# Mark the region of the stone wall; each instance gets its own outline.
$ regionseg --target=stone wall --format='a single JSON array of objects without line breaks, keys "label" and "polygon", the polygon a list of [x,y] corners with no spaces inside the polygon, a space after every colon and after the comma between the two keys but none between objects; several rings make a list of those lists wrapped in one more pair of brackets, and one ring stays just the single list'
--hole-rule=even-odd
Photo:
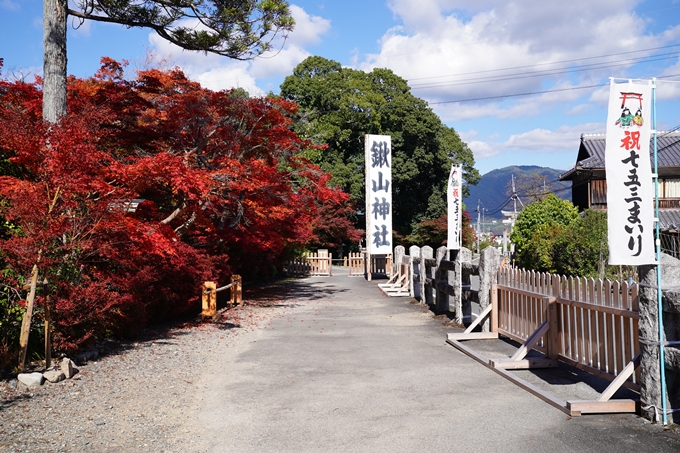
[{"label": "stone wall", "polygon": [[[641,405],[643,409],[643,415],[652,420],[657,420],[660,413],[655,408],[661,409],[660,355],[658,326],[657,273],[657,266],[640,266],[640,318],[639,327],[641,354]],[[661,261],[662,296],[664,333],[666,342],[680,341],[680,261],[666,254],[662,254]],[[668,422],[680,423],[680,344],[664,346],[665,361],[667,409],[675,410],[673,414],[668,414]]]}]

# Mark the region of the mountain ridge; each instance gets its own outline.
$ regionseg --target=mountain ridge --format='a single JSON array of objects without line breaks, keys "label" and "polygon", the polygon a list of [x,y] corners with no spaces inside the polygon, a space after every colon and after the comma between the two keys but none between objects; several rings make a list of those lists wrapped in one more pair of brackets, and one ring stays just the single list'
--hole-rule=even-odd
[{"label": "mountain ridge", "polygon": [[513,204],[510,199],[511,193],[511,184],[512,176],[515,176],[517,194],[522,203],[527,204],[533,200],[532,194],[551,192],[555,193],[558,197],[571,201],[571,181],[558,181],[559,176],[566,171],[534,165],[519,165],[495,169],[483,175],[476,186],[469,185],[470,195],[463,200],[469,213],[476,212],[478,204],[488,218],[502,218],[502,210],[513,210]]}]

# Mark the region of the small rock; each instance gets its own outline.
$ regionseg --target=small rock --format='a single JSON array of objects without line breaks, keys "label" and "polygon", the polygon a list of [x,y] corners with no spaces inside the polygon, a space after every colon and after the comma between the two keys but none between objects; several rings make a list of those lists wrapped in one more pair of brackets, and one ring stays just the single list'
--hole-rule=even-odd
[{"label": "small rock", "polygon": [[66,377],[65,373],[60,370],[50,370],[43,373],[43,377],[48,381],[52,383],[56,383],[66,379]]},{"label": "small rock", "polygon": [[11,379],[9,383],[10,387],[14,389],[17,388],[17,383],[18,383],[17,379]]},{"label": "small rock", "polygon": [[71,379],[78,371],[79,370],[75,367],[75,363],[72,360],[68,358],[64,358],[62,361],[60,366],[62,371],[67,379]]},{"label": "small rock", "polygon": [[43,374],[38,372],[31,373],[20,373],[17,377],[18,381],[30,388],[33,387],[40,387],[43,383]]}]

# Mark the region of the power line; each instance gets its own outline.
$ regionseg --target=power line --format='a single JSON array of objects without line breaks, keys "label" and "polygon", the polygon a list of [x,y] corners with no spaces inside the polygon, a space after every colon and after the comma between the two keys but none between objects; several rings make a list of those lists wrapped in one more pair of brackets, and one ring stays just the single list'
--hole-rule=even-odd
[{"label": "power line", "polygon": [[558,68],[551,70],[540,71],[528,73],[520,73],[482,77],[471,78],[447,82],[435,82],[412,85],[411,89],[422,89],[483,83],[498,82],[528,78],[549,76],[577,72],[621,66],[673,59],[677,57],[680,53],[676,53],[663,54],[652,57],[642,57],[634,59],[620,60],[613,62],[597,63],[586,65],[576,68]]},{"label": "power line", "polygon": [[[434,102],[430,102],[427,104],[432,105],[468,102],[484,100],[499,99],[514,97],[535,95],[538,94],[543,94],[555,92],[559,92],[576,90],[594,88],[603,87],[609,85],[609,82],[601,84],[580,86],[567,88],[546,90],[512,94],[466,99]],[[658,76],[657,79],[667,78],[680,76],[680,73],[663,76]]]},{"label": "power line", "polygon": [[463,75],[470,75],[487,73],[492,72],[506,71],[518,69],[524,69],[556,64],[571,63],[581,61],[629,54],[677,47],[680,47],[680,44],[671,45],[625,52],[601,55],[600,56],[586,57],[577,59],[565,60],[549,63],[543,63],[531,65],[527,65],[504,68],[488,70],[460,73],[445,75],[424,77],[408,79],[409,82],[417,80],[422,80],[438,78],[451,77]]},{"label": "power line", "polygon": [[431,102],[428,104],[433,105],[455,103],[478,101],[482,100],[499,99],[514,97],[526,96],[556,92],[570,91],[584,89],[601,87],[606,86],[610,83],[601,84],[582,86],[567,88],[547,90],[513,94],[501,95],[485,97],[456,100],[447,101]]}]

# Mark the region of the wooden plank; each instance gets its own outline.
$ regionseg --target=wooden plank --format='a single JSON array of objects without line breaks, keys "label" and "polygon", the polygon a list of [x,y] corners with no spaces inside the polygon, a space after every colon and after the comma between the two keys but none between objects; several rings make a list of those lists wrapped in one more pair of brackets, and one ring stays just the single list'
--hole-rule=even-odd
[{"label": "wooden plank", "polygon": [[[575,361],[560,354],[559,359],[565,363],[579,369],[587,372],[594,375],[610,381],[617,377],[606,372]],[[623,386],[632,390],[639,393],[640,391],[640,385],[636,383],[630,381],[626,381]]]},{"label": "wooden plank", "polygon": [[447,333],[447,339],[459,341],[464,340],[479,340],[494,339],[498,339],[498,334],[493,332],[462,332],[458,333]]},{"label": "wooden plank", "polygon": [[595,304],[584,303],[579,301],[575,301],[562,298],[558,298],[557,302],[561,304],[571,308],[575,307],[595,310],[599,312],[613,315],[626,317],[634,319],[639,319],[639,313],[628,309],[609,307],[611,306],[603,306]]},{"label": "wooden plank", "polygon": [[548,305],[548,321],[550,325],[548,332],[548,341],[546,344],[546,355],[552,360],[556,360],[559,353],[559,314],[558,307],[559,307],[554,298],[550,298]]},{"label": "wooden plank", "polygon": [[491,332],[498,332],[498,322],[499,296],[498,285],[493,284],[491,291],[491,308],[492,306],[490,328]]},{"label": "wooden plank", "polygon": [[530,297],[535,297],[540,294],[534,292],[525,290],[518,288],[516,288],[510,285],[503,285],[499,284],[498,286],[500,290],[501,289],[507,290],[519,295],[519,294],[524,295]]},{"label": "wooden plank", "polygon": [[621,400],[612,400],[604,402],[583,400],[579,401],[568,401],[567,404],[568,409],[572,412],[582,414],[609,413],[636,413],[639,402],[634,400],[625,399]]},{"label": "wooden plank", "polygon": [[519,360],[523,359],[530,350],[534,348],[538,342],[542,337],[548,330],[550,326],[549,322],[546,321],[540,325],[538,329],[530,335],[524,343],[515,353],[511,358],[511,360]]},{"label": "wooden plank", "polygon": [[640,354],[639,354],[630,362],[629,362],[610,384],[600,396],[597,401],[608,401],[621,387],[628,379],[633,373],[635,369],[639,365],[640,361]]},{"label": "wooden plank", "polygon": [[466,346],[462,343],[456,340],[448,338],[446,341],[454,347],[467,355],[485,366],[489,367],[489,359],[483,356],[472,349]]},{"label": "wooden plank", "polygon": [[477,327],[479,324],[485,320],[487,316],[491,313],[493,306],[494,305],[488,305],[478,316],[476,320],[472,322],[464,332],[469,333],[473,331],[475,327]]},{"label": "wooden plank", "polygon": [[447,342],[459,350],[480,363],[486,366],[507,379],[551,405],[570,415],[577,415],[567,408],[566,401],[561,400],[501,368],[494,368],[490,366],[489,360],[475,351],[456,340],[447,339]]},{"label": "wooden plank", "polygon": [[530,358],[528,359],[517,360],[507,359],[492,359],[490,362],[491,366],[495,368],[500,368],[508,370],[511,369],[531,369],[552,368],[558,366],[558,361],[547,358]]},{"label": "wooden plank", "polygon": [[581,415],[576,411],[574,411],[567,407],[567,403],[564,401],[524,380],[501,368],[490,368],[507,379],[554,407],[569,415],[576,416]]}]

